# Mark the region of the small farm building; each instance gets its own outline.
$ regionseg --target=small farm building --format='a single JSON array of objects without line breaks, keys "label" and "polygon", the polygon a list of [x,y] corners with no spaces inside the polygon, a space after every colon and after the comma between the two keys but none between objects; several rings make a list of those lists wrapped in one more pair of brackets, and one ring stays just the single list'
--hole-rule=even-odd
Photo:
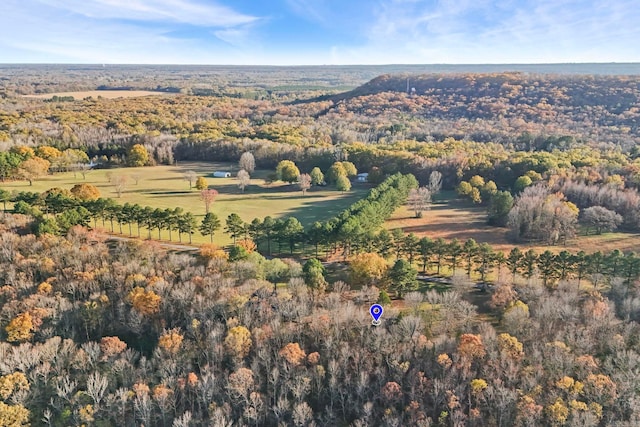
[{"label": "small farm building", "polygon": [[231,173],[230,172],[222,171],[217,171],[212,175],[217,178],[227,178],[231,177]]},{"label": "small farm building", "polygon": [[358,174],[356,179],[358,183],[359,182],[367,182],[368,180],[368,173],[362,173]]}]

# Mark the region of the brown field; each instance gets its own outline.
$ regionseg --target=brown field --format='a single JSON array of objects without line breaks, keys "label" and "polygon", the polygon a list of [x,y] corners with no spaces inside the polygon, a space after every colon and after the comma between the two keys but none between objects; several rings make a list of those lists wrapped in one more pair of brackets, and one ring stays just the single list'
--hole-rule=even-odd
[{"label": "brown field", "polygon": [[24,95],[25,98],[45,99],[49,99],[54,96],[63,97],[71,96],[78,100],[90,97],[96,98],[100,97],[108,99],[123,98],[138,97],[156,95],[167,95],[167,93],[162,92],[158,92],[138,90],[134,90],[130,91],[126,90],[95,90],[93,91],[61,92],[44,94],[30,95]]},{"label": "brown field", "polygon": [[[449,240],[456,238],[462,242],[472,237],[479,243],[485,242],[491,244],[495,249],[508,252],[516,245],[507,239],[507,229],[487,226],[485,208],[460,200],[452,198],[447,198],[439,202],[434,203],[429,211],[424,212],[422,218],[414,218],[414,213],[405,207],[400,207],[386,223],[385,227],[389,229],[402,228],[405,233],[414,233],[420,237],[425,236],[435,239],[440,237]],[[517,245],[524,249],[533,249],[539,252],[549,249],[553,252],[558,252],[564,249],[574,252],[582,250],[588,253],[599,251],[608,252],[615,249],[640,252],[640,234],[632,233],[608,233],[601,235],[581,235],[566,245],[550,246],[535,244],[523,244]]]}]

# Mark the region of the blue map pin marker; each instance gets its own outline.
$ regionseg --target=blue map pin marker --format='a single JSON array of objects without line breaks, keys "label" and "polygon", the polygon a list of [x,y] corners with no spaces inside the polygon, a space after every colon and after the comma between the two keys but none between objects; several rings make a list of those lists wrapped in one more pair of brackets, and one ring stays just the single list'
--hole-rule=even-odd
[{"label": "blue map pin marker", "polygon": [[380,325],[380,320],[379,320],[383,313],[383,307],[379,304],[375,304],[370,307],[370,313],[374,320],[372,322],[373,325],[376,326]]}]

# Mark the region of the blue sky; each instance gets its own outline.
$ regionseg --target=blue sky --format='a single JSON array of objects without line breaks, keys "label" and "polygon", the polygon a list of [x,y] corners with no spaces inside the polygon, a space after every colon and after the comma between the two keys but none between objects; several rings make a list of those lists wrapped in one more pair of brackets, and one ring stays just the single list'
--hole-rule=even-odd
[{"label": "blue sky", "polygon": [[0,19],[0,62],[235,64],[304,65],[308,64],[477,63],[628,62],[640,62],[640,8],[635,0],[2,0]]}]

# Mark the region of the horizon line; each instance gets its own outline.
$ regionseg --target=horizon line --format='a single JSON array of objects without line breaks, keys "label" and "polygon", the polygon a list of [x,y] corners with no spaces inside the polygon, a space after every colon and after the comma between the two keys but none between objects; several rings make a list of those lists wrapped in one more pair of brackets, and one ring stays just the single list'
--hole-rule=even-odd
[{"label": "horizon line", "polygon": [[507,62],[501,63],[497,62],[493,63],[391,63],[369,64],[356,63],[342,64],[258,64],[210,63],[120,63],[86,62],[0,62],[0,66],[10,65],[15,66],[33,65],[38,66],[65,65],[80,65],[84,66],[91,65],[106,67],[111,66],[210,66],[233,67],[342,67],[356,66],[367,67],[409,66],[495,66],[524,65],[640,65],[640,61],[630,61],[626,62],[610,61],[605,62]]}]

